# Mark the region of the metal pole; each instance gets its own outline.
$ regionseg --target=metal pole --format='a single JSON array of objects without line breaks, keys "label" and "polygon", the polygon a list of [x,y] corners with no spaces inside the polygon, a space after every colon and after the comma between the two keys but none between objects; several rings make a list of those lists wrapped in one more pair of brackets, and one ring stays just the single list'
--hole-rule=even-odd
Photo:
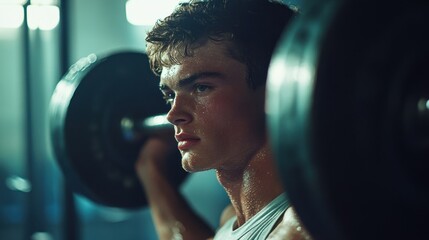
[{"label": "metal pole", "polygon": [[[80,239],[79,222],[76,209],[76,203],[74,198],[73,193],[70,188],[66,183],[62,183],[64,184],[64,191],[63,195],[64,199],[63,208],[64,206],[63,225],[64,240],[76,240]],[[69,53],[70,49],[69,40],[69,1],[65,0],[61,0],[60,13],[61,18],[60,25],[60,51],[61,73],[63,75],[66,73],[70,65],[69,60]]]},{"label": "metal pole", "polygon": [[32,189],[28,195],[26,207],[26,218],[24,239],[31,239],[31,236],[37,231],[38,227],[37,214],[35,209],[37,209],[36,202],[36,189],[34,187],[34,164],[33,157],[34,159],[33,134],[34,133],[32,124],[33,120],[31,98],[32,100],[31,81],[31,55],[29,29],[27,23],[28,19],[27,10],[29,3],[24,4],[24,19],[22,27],[23,47],[23,57],[24,79],[24,93],[25,123],[25,136],[26,158],[25,170],[27,175],[27,178],[32,185]]}]

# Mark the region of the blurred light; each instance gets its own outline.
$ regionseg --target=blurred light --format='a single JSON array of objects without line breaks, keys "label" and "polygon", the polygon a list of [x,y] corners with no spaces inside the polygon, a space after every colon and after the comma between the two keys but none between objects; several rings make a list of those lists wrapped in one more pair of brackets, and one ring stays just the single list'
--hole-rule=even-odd
[{"label": "blurred light", "polygon": [[421,113],[428,112],[429,108],[429,99],[421,98],[418,102],[418,109]]},{"label": "blurred light", "polygon": [[28,0],[0,0],[0,5],[5,4],[23,5],[28,2],[26,1]]},{"label": "blurred light", "polygon": [[16,5],[18,4],[13,5],[11,4],[9,5],[0,5],[0,28],[18,28],[22,25],[24,18],[24,9],[22,5]]},{"label": "blurred light", "polygon": [[44,232],[38,232],[34,233],[31,237],[31,240],[52,240],[53,238],[50,233]]},{"label": "blurred light", "polygon": [[300,63],[300,59],[291,54],[287,59],[279,55],[274,56],[270,64],[268,76],[270,80],[270,84],[273,86],[273,90],[279,88],[283,85],[285,81],[290,81],[290,83],[297,82],[302,85],[309,85],[312,79],[314,69],[308,65]]},{"label": "blurred light", "polygon": [[161,19],[171,14],[179,2],[178,0],[128,0],[126,3],[126,15],[128,22],[134,25],[138,25],[153,26],[158,19]]},{"label": "blurred light", "polygon": [[6,179],[6,185],[9,189],[14,191],[29,192],[31,191],[31,183],[27,180],[18,176],[11,176]]},{"label": "blurred light", "polygon": [[27,8],[28,21],[27,23],[29,28],[32,29],[51,30],[55,28],[58,24],[60,19],[59,10],[60,9],[56,6],[48,5],[29,5]]},{"label": "blurred light", "polygon": [[170,125],[171,123],[167,120],[167,116],[165,114],[161,114],[163,115],[160,115],[149,117],[145,119],[144,119],[143,123],[145,127],[154,127],[164,125]]},{"label": "blurred light", "polygon": [[33,5],[58,5],[58,1],[56,0],[30,0],[30,4]]}]

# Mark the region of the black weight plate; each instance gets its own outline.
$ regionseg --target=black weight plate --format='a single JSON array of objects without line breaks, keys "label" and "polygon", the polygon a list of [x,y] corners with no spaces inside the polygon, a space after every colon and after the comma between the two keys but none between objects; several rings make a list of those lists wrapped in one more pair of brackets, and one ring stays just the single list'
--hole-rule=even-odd
[{"label": "black weight plate", "polygon": [[[83,58],[73,65],[65,76],[60,80],[51,99],[50,118],[52,142],[58,162],[66,177],[66,181],[71,185],[74,191],[98,203],[109,206],[124,208],[137,208],[146,206],[147,202],[142,188],[135,173],[134,166],[141,145],[145,140],[145,136],[139,141],[130,142],[125,139],[121,127],[121,121],[124,117],[136,120],[142,120],[148,117],[168,112],[168,107],[164,102],[158,88],[158,79],[150,70],[147,57],[144,53],[134,52],[122,52],[99,58],[94,55]],[[171,177],[175,178],[180,184],[186,175],[180,166],[179,154],[172,157]]]},{"label": "black weight plate", "polygon": [[429,214],[429,180],[427,173],[429,169],[428,118],[426,103],[429,98],[429,75],[426,69],[429,57],[428,3],[412,1],[405,4],[398,1],[311,1],[285,33],[273,57],[269,72],[267,105],[269,127],[277,162],[285,188],[304,223],[316,239],[427,239],[429,230],[426,225]]}]

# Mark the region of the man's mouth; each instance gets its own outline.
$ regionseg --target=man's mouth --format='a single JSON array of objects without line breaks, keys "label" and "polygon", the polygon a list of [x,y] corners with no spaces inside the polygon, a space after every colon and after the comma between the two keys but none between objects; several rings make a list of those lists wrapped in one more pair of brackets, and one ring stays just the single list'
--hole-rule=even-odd
[{"label": "man's mouth", "polygon": [[200,140],[199,138],[190,134],[184,133],[179,133],[181,134],[176,134],[175,137],[178,143],[178,149],[184,151],[184,150],[188,150],[198,143]]}]

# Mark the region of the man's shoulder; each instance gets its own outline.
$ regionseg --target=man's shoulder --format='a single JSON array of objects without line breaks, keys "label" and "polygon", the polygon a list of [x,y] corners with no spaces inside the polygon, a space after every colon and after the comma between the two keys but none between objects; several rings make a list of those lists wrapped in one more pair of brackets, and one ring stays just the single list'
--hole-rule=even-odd
[{"label": "man's shoulder", "polygon": [[222,213],[220,217],[219,226],[220,227],[221,227],[230,219],[236,215],[235,211],[232,205],[230,204],[227,206],[226,206]]},{"label": "man's shoulder", "polygon": [[284,240],[288,239],[299,240],[310,240],[312,239],[303,226],[300,221],[293,208],[289,207],[285,212],[281,220],[270,234],[266,240]]}]

